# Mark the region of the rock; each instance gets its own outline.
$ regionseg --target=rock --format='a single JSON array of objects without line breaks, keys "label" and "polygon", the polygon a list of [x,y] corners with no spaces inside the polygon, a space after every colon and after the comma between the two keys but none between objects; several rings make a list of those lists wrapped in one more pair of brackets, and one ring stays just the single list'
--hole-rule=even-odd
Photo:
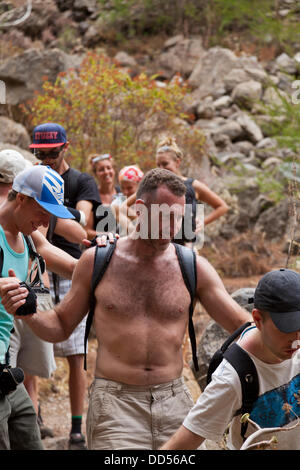
[{"label": "rock", "polygon": [[47,438],[43,440],[43,443],[45,450],[68,450],[68,443],[69,439],[68,438],[60,437],[55,437],[51,438]]},{"label": "rock", "polygon": [[175,46],[178,42],[180,42],[184,40],[184,36],[182,34],[178,34],[178,35],[172,37],[167,40],[164,45],[164,50],[166,50],[170,48]]},{"label": "rock", "polygon": [[15,145],[24,149],[28,149],[31,142],[30,137],[25,127],[4,116],[0,116],[0,141],[3,142]]},{"label": "rock", "polygon": [[245,132],[248,137],[249,137],[250,141],[256,144],[257,143],[263,139],[263,137],[264,137],[260,128],[251,118],[250,116],[245,113],[239,113],[236,120],[237,122]]},{"label": "rock", "polygon": [[248,301],[249,299],[254,297],[255,288],[241,288],[234,292],[231,296],[238,304],[244,308],[250,313],[252,312],[253,306],[253,302],[249,303]]},{"label": "rock", "polygon": [[247,107],[245,108],[251,109],[254,103],[260,100],[262,92],[262,87],[261,83],[253,80],[237,84],[232,91],[231,97],[234,102],[240,106]]},{"label": "rock", "polygon": [[195,89],[193,94],[198,97],[203,97],[209,95],[211,95],[217,98],[223,95],[226,91],[224,83],[224,78],[232,69],[236,67],[238,60],[234,53],[228,49],[219,47],[215,47],[209,49],[200,59],[196,65],[188,80],[190,86]]},{"label": "rock", "polygon": [[213,107],[217,110],[223,109],[224,108],[228,108],[232,103],[232,98],[228,95],[224,95],[213,102]]},{"label": "rock", "polygon": [[295,60],[287,55],[286,53],[282,53],[281,55],[277,57],[275,63],[278,69],[285,73],[291,74],[295,74],[297,70],[297,66]]},{"label": "rock", "polygon": [[[212,137],[214,144],[219,148],[217,149],[221,149],[226,152],[226,151],[230,152],[232,147],[231,140],[229,136],[224,134],[216,133],[212,135]],[[217,154],[216,156],[217,160],[219,160],[219,158]]]},{"label": "rock", "polygon": [[237,68],[239,69],[233,69],[225,76],[224,80],[225,88],[227,92],[232,92],[232,91],[237,85],[241,83],[246,82],[249,80],[249,76],[245,70],[241,69]]},{"label": "rock", "polygon": [[290,102],[291,100],[290,96],[284,91],[278,88],[271,87],[267,87],[265,91],[262,98],[263,102],[265,103],[272,108],[277,107],[283,106],[284,101]]},{"label": "rock", "polygon": [[256,67],[249,65],[250,66],[245,66],[245,71],[249,77],[258,82],[262,83],[262,85],[266,85],[270,80],[270,78],[266,71],[261,68]]},{"label": "rock", "polygon": [[44,77],[47,76],[49,81],[54,82],[58,74],[73,66],[80,64],[82,57],[69,55],[58,49],[43,50],[31,49],[23,53],[5,61],[0,64],[0,78],[6,85],[7,94],[6,99],[7,104],[12,105],[18,105],[33,97],[36,90],[41,91]]},{"label": "rock", "polygon": [[261,213],[269,208],[274,206],[274,204],[268,197],[263,194],[259,194],[254,200],[250,201],[249,207],[247,211],[249,218],[253,220],[257,220]]},{"label": "rock", "polygon": [[201,390],[203,391],[206,385],[206,380],[209,364],[214,354],[229,336],[229,335],[220,325],[213,321],[208,323],[208,324],[201,338],[197,347],[197,352],[199,367],[199,371],[195,371],[195,370],[192,364],[191,365],[192,370],[199,385]]},{"label": "rock", "polygon": [[205,53],[203,47],[201,38],[186,39],[181,35],[172,38],[165,43],[165,51],[159,56],[157,64],[161,74],[170,79],[176,72],[187,78],[192,73],[198,61],[202,58]]},{"label": "rock", "polygon": [[221,152],[217,153],[215,157],[218,163],[219,162],[221,165],[226,164],[228,164],[231,160],[235,167],[237,163],[241,163],[245,157],[243,153],[231,151],[224,151],[226,152]]},{"label": "rock", "polygon": [[260,215],[254,227],[254,232],[256,233],[265,234],[266,238],[271,241],[280,241],[285,235],[289,229],[289,216],[290,218],[289,201],[287,200],[282,200],[277,205],[266,210]]},{"label": "rock", "polygon": [[211,134],[217,133],[224,134],[229,136],[231,140],[234,140],[242,136],[243,132],[242,126],[241,126],[239,122],[232,120],[226,120],[228,121],[224,124],[211,131]]},{"label": "rock", "polygon": [[130,56],[130,55],[123,51],[119,51],[115,56],[114,58],[118,63],[120,66],[129,67],[134,67],[138,64],[137,63],[134,58]]},{"label": "rock", "polygon": [[195,127],[204,130],[208,131],[209,133],[218,132],[219,132],[220,127],[224,125],[225,126],[227,122],[227,120],[221,117],[217,117],[213,119],[200,119],[195,122]]},{"label": "rock", "polygon": [[257,143],[256,148],[259,149],[272,148],[276,148],[277,144],[276,140],[273,138],[268,137],[261,140],[261,141]]},{"label": "rock", "polygon": [[[206,385],[206,378],[209,364],[214,354],[222,345],[229,336],[228,332],[216,322],[212,320],[208,324],[200,340],[197,348],[197,352],[199,364],[199,373],[194,370],[192,365],[192,369],[196,379],[202,391],[203,391]],[[250,312],[252,311],[252,305],[248,304],[248,298],[253,297],[254,293],[254,288],[244,288],[236,291],[231,295],[237,303],[242,306]]]},{"label": "rock", "polygon": [[204,119],[211,119],[214,117],[215,113],[215,108],[213,102],[213,98],[209,96],[199,102],[201,103],[196,107],[196,113],[197,117]]},{"label": "rock", "polygon": [[232,144],[232,147],[233,151],[241,153],[246,156],[249,156],[252,151],[253,151],[255,147],[254,146],[251,142],[244,140],[246,141],[239,141]]}]

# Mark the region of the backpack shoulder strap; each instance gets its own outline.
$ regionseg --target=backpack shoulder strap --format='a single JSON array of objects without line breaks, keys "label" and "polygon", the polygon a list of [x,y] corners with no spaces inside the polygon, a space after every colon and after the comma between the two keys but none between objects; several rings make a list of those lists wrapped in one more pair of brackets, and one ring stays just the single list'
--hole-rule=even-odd
[{"label": "backpack shoulder strap", "polygon": [[[242,406],[240,410],[238,410],[236,414],[243,414],[248,413],[250,414],[254,403],[258,397],[259,393],[259,381],[256,366],[251,358],[244,349],[240,347],[237,343],[233,343],[224,353],[224,357],[234,368],[238,374],[241,383],[242,393]],[[241,424],[241,435],[244,440],[247,427],[247,422]]]},{"label": "backpack shoulder strap", "polygon": [[4,277],[2,276],[2,272],[4,261],[4,253],[2,247],[0,247],[0,277]]},{"label": "backpack shoulder strap", "polygon": [[50,218],[50,220],[46,236],[47,239],[51,244],[53,240],[53,237],[57,222],[57,217],[52,214]]},{"label": "backpack shoulder strap", "polygon": [[189,322],[188,327],[191,344],[193,361],[194,367],[197,372],[199,369],[197,354],[196,337],[193,322],[194,301],[196,294],[197,281],[196,260],[196,256],[193,250],[184,246],[174,243],[175,248],[179,263],[183,278],[186,286],[190,294],[191,300],[189,308]]},{"label": "backpack shoulder strap", "polygon": [[72,206],[75,200],[77,191],[79,178],[81,174],[82,173],[78,170],[71,167],[70,167],[65,186],[64,191],[64,204],[68,206]]},{"label": "backpack shoulder strap", "polygon": [[245,329],[251,326],[251,322],[246,322],[233,332],[226,340],[222,345],[214,354],[209,364],[207,374],[207,385],[210,383],[212,376],[213,373],[222,361],[224,356],[225,351],[226,351],[233,341],[237,339]]},{"label": "backpack shoulder strap", "polygon": [[27,244],[29,252],[29,255],[32,261],[35,260],[37,260],[39,264],[41,272],[42,275],[44,273],[46,268],[46,264],[44,259],[36,250],[32,237],[28,235],[24,235],[24,238]]},{"label": "backpack shoulder strap", "polygon": [[87,363],[86,359],[87,353],[87,342],[90,330],[93,320],[96,301],[94,292],[98,284],[102,278],[108,266],[116,247],[116,239],[113,244],[109,243],[104,247],[100,247],[96,245],[95,251],[93,272],[92,276],[91,287],[90,304],[90,308],[86,322],[84,341],[84,369],[87,370]]}]

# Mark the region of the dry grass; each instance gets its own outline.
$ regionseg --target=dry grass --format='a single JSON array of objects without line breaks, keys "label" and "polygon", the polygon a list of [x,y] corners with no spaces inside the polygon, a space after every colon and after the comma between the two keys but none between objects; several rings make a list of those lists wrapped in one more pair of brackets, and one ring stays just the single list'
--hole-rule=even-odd
[{"label": "dry grass", "polygon": [[266,273],[283,260],[282,246],[278,246],[274,244],[271,245],[269,241],[265,240],[264,236],[260,234],[255,234],[251,232],[247,232],[239,235],[229,240],[221,239],[214,243],[209,245],[205,245],[201,251],[201,255],[205,257],[211,262],[222,278],[250,277]]}]

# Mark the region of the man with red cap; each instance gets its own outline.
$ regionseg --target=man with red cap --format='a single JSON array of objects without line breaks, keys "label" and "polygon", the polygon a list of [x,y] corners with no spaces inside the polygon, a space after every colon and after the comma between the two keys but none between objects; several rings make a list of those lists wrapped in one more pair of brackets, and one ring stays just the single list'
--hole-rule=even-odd
[{"label": "man with red cap", "polygon": [[[65,159],[69,145],[65,129],[57,123],[45,123],[35,127],[33,134],[33,141],[30,147],[41,164],[49,166],[63,178],[65,187],[64,202],[81,225],[85,227],[92,211],[100,202],[97,186],[94,178],[90,175],[71,168]],[[83,368],[83,359],[84,347],[83,343],[85,323],[86,319],[83,319],[68,340],[54,345],[54,355],[67,358],[70,372],[69,379],[69,387],[72,422],[69,443],[69,448],[73,450],[85,448],[85,438],[81,431],[82,418],[86,388],[86,374]],[[53,226],[56,224],[52,224],[52,234],[49,230],[47,238],[54,246],[58,247],[79,260],[82,251],[79,244],[75,244],[56,234]],[[61,301],[70,288],[71,280],[49,273],[52,295],[55,303]]]}]

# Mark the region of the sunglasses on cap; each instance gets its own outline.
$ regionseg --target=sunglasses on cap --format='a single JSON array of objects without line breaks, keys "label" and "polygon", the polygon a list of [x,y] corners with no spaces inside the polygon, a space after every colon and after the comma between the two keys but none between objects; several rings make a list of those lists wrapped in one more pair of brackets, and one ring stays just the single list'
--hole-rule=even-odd
[{"label": "sunglasses on cap", "polygon": [[108,153],[100,155],[99,155],[95,157],[92,159],[92,163],[96,163],[97,162],[108,159],[112,159],[112,156]]},{"label": "sunglasses on cap", "polygon": [[34,153],[33,151],[35,157],[40,160],[44,160],[49,158],[52,159],[57,159],[64,148],[64,145],[56,149],[55,149],[49,152],[45,152],[40,150],[41,149],[34,149]]}]

